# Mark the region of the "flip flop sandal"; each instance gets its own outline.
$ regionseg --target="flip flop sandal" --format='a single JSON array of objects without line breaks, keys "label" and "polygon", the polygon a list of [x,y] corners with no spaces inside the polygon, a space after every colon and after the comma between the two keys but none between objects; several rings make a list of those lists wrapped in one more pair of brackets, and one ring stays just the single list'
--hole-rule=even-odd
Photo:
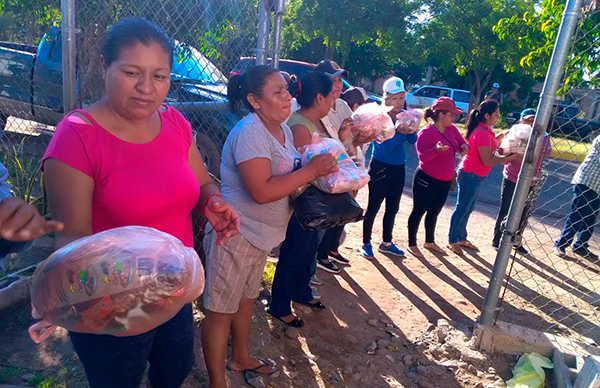
[{"label": "flip flop sandal", "polygon": [[455,243],[456,244],[448,244],[447,247],[449,250],[458,255],[462,255],[464,253],[460,246]]},{"label": "flip flop sandal", "polygon": [[322,302],[318,301],[314,302],[304,303],[298,303],[298,304],[309,307],[316,310],[322,310],[326,309],[326,307]]},{"label": "flip flop sandal", "polygon": [[[247,372],[251,372],[249,373],[252,374],[256,373],[261,374],[270,375],[276,372],[277,372],[278,368],[276,363],[270,363],[259,357],[254,357],[262,364],[254,368],[241,370],[234,370],[230,368],[229,363],[226,363],[226,368],[228,371],[235,372],[242,372],[246,375]],[[261,372],[258,370],[265,367],[270,367],[275,369],[271,372]]]},{"label": "flip flop sandal", "polygon": [[299,328],[303,326],[304,326],[304,322],[301,318],[297,317],[296,317],[291,321],[288,322],[284,320],[280,317],[273,314],[266,310],[267,313],[274,318],[282,322],[291,327]]},{"label": "flip flop sandal", "polygon": [[479,251],[479,248],[478,248],[473,244],[469,241],[467,240],[464,241],[456,243],[462,247],[465,247],[469,249],[473,250],[477,252]]}]

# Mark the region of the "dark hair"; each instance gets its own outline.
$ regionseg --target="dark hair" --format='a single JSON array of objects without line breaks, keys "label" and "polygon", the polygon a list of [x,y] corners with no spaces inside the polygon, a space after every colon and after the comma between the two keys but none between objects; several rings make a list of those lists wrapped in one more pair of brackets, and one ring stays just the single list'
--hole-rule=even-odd
[{"label": "dark hair", "polygon": [[297,82],[297,76],[293,74],[291,74],[285,71],[280,71],[280,73],[288,85],[288,88],[290,88],[293,83]]},{"label": "dark hair", "polygon": [[270,66],[259,66],[254,66],[246,70],[244,74],[234,74],[229,79],[227,91],[227,95],[230,109],[233,113],[237,113],[240,109],[242,105],[251,112],[254,112],[254,109],[248,101],[247,96],[251,94],[261,97],[265,86],[269,77],[274,74],[278,74],[277,70],[271,67]]},{"label": "dark hair", "polygon": [[343,93],[342,92],[341,98],[351,107],[349,108],[353,108],[355,104],[361,105],[365,103],[366,102],[363,95],[359,89],[353,88],[354,89],[349,89]]},{"label": "dark hair", "polygon": [[292,96],[296,98],[300,106],[304,108],[310,108],[313,104],[318,94],[326,96],[333,90],[333,81],[329,76],[321,72],[313,71],[306,74],[300,82],[296,82],[292,84],[289,90]]},{"label": "dark hair", "polygon": [[105,38],[102,50],[102,55],[104,58],[104,63],[106,67],[110,66],[119,56],[123,49],[134,46],[137,43],[141,43],[146,46],[155,43],[159,44],[168,55],[170,68],[172,68],[174,47],[173,43],[166,33],[157,25],[147,20],[137,17],[133,17],[123,19],[112,25]]},{"label": "dark hair", "polygon": [[499,103],[495,100],[487,100],[482,102],[477,109],[473,109],[469,115],[467,122],[467,140],[474,130],[480,123],[485,122],[485,114],[492,114],[499,108]]},{"label": "dark hair", "polygon": [[447,110],[434,110],[430,107],[426,107],[424,111],[424,116],[425,120],[430,119],[432,119],[434,122],[438,120],[441,113],[445,113],[443,114],[450,112]]}]

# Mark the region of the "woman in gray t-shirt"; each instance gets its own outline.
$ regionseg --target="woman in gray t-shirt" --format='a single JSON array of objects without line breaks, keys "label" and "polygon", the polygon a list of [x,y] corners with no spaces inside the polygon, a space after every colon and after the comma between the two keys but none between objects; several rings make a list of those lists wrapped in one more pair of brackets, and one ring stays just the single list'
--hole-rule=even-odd
[{"label": "woman in gray t-shirt", "polygon": [[278,369],[273,362],[249,356],[249,336],[254,302],[259,293],[260,283],[268,252],[283,241],[292,210],[287,197],[297,188],[318,177],[337,171],[337,163],[330,154],[315,157],[308,166],[298,169],[299,155],[295,148],[291,131],[284,123],[290,113],[291,98],[285,80],[276,70],[266,66],[257,66],[249,69],[243,76],[235,75],[230,78],[228,86],[228,97],[231,110],[237,113],[242,105],[251,112],[232,129],[224,146],[221,168],[221,192],[225,200],[232,204],[240,216],[241,224],[240,233],[221,246],[217,245],[216,233],[209,228],[204,240],[204,247],[206,254],[206,282],[204,303],[207,313],[202,326],[202,344],[211,386],[226,386],[224,360],[226,355],[228,337],[230,330],[232,335],[232,356],[227,365],[230,370],[272,374]]}]

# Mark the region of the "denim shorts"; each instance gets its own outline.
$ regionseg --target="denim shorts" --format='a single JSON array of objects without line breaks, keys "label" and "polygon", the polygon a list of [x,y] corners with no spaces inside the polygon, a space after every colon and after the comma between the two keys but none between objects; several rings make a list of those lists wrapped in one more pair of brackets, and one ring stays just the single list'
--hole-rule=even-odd
[{"label": "denim shorts", "polygon": [[134,336],[124,337],[70,332],[71,342],[84,367],[90,388],[138,388],[149,363],[148,377],[153,388],[179,388],[184,381],[194,365],[194,334],[192,308],[191,304],[186,304],[175,317],[149,332]]}]

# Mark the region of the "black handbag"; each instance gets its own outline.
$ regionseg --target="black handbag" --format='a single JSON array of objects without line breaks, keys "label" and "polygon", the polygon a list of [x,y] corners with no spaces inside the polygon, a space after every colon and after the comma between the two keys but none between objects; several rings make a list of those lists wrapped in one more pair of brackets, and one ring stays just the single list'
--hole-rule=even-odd
[{"label": "black handbag", "polygon": [[363,219],[363,210],[350,193],[331,194],[323,192],[314,186],[310,185],[303,193],[294,200],[292,204],[296,216],[303,229],[307,231],[314,231],[342,226],[348,223],[356,222]]}]

